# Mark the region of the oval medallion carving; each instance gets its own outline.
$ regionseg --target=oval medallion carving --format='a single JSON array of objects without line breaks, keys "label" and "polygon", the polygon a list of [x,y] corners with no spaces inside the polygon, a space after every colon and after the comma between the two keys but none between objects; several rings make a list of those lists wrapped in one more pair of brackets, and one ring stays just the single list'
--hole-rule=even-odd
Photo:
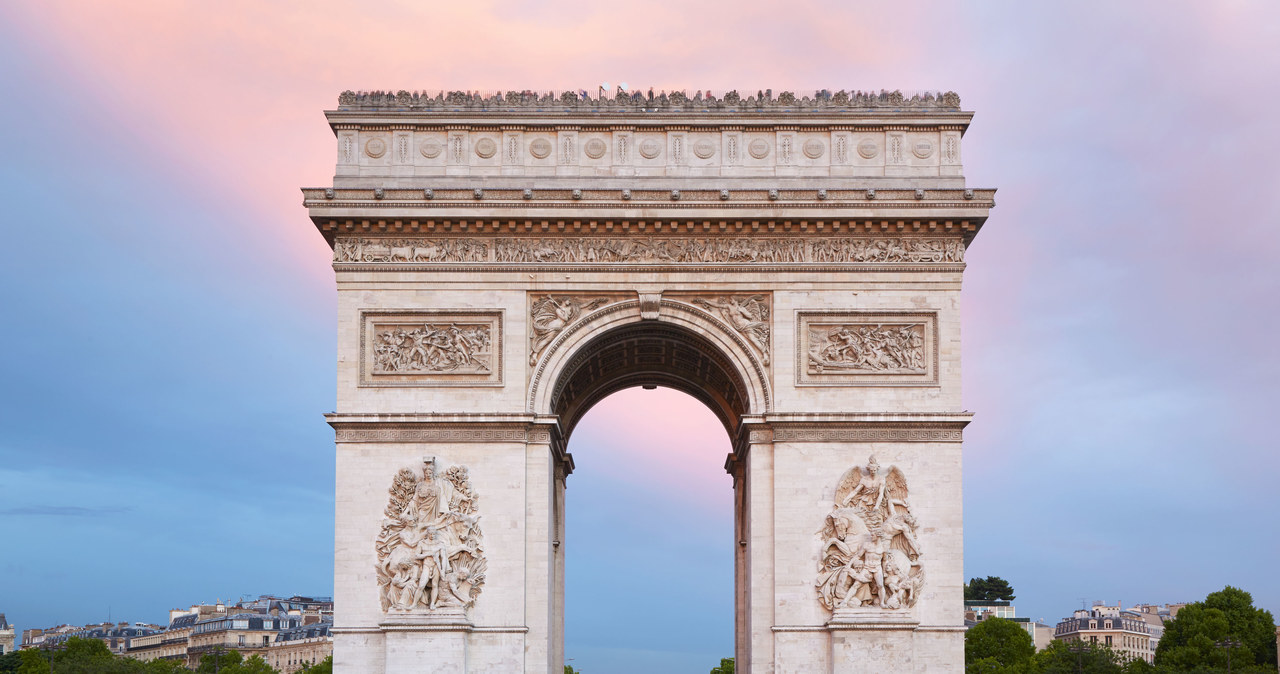
[{"label": "oval medallion carving", "polygon": [[552,148],[551,142],[543,138],[539,138],[530,142],[528,147],[531,155],[536,158],[541,159],[547,158],[551,154]]},{"label": "oval medallion carving", "polygon": [[874,141],[868,139],[860,142],[857,147],[857,151],[860,156],[865,159],[870,159],[875,158],[878,154],[878,144]]},{"label": "oval medallion carving", "polygon": [[497,151],[497,145],[495,141],[489,138],[481,138],[476,142],[474,150],[477,156],[486,159],[493,157]]},{"label": "oval medallion carving", "polygon": [[695,156],[702,159],[707,159],[713,156],[715,152],[715,145],[709,140],[703,139],[696,142],[693,149]]},{"label": "oval medallion carving", "polygon": [[934,145],[930,140],[922,139],[913,144],[912,152],[917,158],[924,159],[928,158],[934,153]]},{"label": "oval medallion carving", "polygon": [[584,152],[590,159],[598,159],[602,158],[607,150],[607,146],[603,140],[597,139],[588,140],[583,147]]},{"label": "oval medallion carving", "polygon": [[803,144],[803,152],[805,156],[811,159],[818,159],[825,153],[825,145],[819,139],[810,139]]},{"label": "oval medallion carving", "polygon": [[652,139],[646,139],[640,144],[639,151],[642,156],[648,159],[656,158],[659,154],[661,150],[661,145],[656,141]]},{"label": "oval medallion carving", "polygon": [[386,142],[380,138],[373,138],[365,143],[365,151],[368,156],[372,158],[379,158],[385,155],[387,148]]},{"label": "oval medallion carving", "polygon": [[438,157],[443,152],[443,145],[434,140],[425,140],[420,145],[420,153],[425,157],[431,159]]},{"label": "oval medallion carving", "polygon": [[762,139],[756,139],[751,142],[748,147],[749,154],[754,158],[759,159],[763,159],[769,154],[770,148],[769,143]]}]

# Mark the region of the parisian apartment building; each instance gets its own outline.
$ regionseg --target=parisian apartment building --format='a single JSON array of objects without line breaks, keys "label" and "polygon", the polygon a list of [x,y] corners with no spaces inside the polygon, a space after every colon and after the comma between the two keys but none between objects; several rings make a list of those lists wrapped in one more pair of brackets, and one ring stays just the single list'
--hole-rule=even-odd
[{"label": "parisian apartment building", "polygon": [[[238,651],[246,658],[257,655],[283,674],[291,674],[305,666],[319,662],[332,654],[332,626],[333,603],[331,598],[294,596],[285,598],[264,594],[256,599],[231,603],[198,604],[170,610],[168,625],[108,623],[81,626],[61,625],[50,628],[24,630],[21,648],[57,649],[71,637],[99,639],[114,653],[142,661],[162,659],[177,661],[194,670],[206,655]],[[4,646],[4,628],[12,629],[0,613],[0,646]],[[13,649],[11,635],[8,648]]]},{"label": "parisian apartment building", "polygon": [[1153,629],[1153,622],[1160,619],[1158,611],[1151,613],[1135,608],[1123,609],[1118,601],[1115,606],[1098,603],[1091,608],[1075,610],[1072,616],[1059,622],[1055,629],[1054,639],[1069,642],[1086,642],[1108,647],[1125,659],[1141,659],[1149,663],[1154,661],[1155,648],[1163,631],[1163,620],[1158,631]]}]

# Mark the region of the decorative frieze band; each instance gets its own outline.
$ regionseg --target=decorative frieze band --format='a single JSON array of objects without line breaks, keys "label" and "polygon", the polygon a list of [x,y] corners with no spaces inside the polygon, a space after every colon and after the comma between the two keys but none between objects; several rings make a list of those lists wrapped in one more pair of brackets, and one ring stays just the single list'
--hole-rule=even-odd
[{"label": "decorative frieze band", "polygon": [[451,443],[551,443],[551,431],[544,427],[473,425],[447,426],[411,424],[337,424],[336,429],[336,442],[341,443]]},{"label": "decorative frieze band", "polygon": [[962,430],[954,426],[942,426],[934,427],[867,425],[869,426],[824,426],[802,427],[779,426],[774,429],[774,442],[925,442],[929,443],[962,442]]},{"label": "decorative frieze band", "polygon": [[478,239],[460,238],[405,238],[393,239],[341,237],[335,240],[334,259],[335,263],[431,263],[435,262],[680,264],[743,263],[963,263],[965,243],[958,237],[835,238],[814,239],[795,237],[591,237],[501,238],[492,240],[492,246]]}]

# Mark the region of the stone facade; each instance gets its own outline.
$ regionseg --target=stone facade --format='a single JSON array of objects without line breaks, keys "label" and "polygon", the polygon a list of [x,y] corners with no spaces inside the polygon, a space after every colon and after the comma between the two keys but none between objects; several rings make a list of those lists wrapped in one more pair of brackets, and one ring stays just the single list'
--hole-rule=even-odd
[{"label": "stone facade", "polygon": [[4,655],[13,652],[16,648],[16,630],[12,625],[8,623],[4,614],[0,612],[0,655]]},{"label": "stone facade", "polygon": [[[741,672],[958,672],[963,670],[961,434],[970,417],[960,402],[960,293],[965,250],[992,209],[994,191],[965,187],[959,144],[971,117],[953,96],[839,93],[584,98],[517,93],[495,96],[346,93],[327,115],[338,145],[334,186],[302,190],[311,220],[333,248],[338,297],[337,453],[335,668],[349,672],[562,672],[564,624],[564,484],[574,465],[566,447],[576,422],[593,403],[622,388],[654,384],[683,390],[706,404],[723,421],[735,448],[726,463],[735,489],[736,662]],[[440,472],[464,467],[466,486]]]},{"label": "stone facade", "polygon": [[1076,610],[1072,617],[1059,622],[1055,629],[1054,639],[1070,642],[1087,642],[1110,648],[1124,660],[1141,659],[1149,663],[1153,662],[1155,649],[1152,640],[1152,628],[1138,610],[1122,610],[1118,605],[1113,607],[1107,606],[1096,606],[1092,609]]},{"label": "stone facade", "polygon": [[265,657],[268,664],[282,674],[292,674],[306,666],[318,663],[333,654],[333,637],[329,632],[331,624],[326,622],[283,630],[277,634]]}]

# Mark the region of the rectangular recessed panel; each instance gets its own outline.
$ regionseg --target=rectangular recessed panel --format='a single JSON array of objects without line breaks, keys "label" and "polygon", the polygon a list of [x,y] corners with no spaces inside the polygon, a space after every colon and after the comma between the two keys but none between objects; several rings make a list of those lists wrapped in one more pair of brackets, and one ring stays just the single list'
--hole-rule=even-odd
[{"label": "rectangular recessed panel", "polygon": [[389,310],[361,312],[360,386],[502,386],[502,312],[466,310]]},{"label": "rectangular recessed panel", "polygon": [[860,312],[841,311],[799,311],[797,315],[796,342],[797,346],[796,385],[862,386],[867,385],[937,385],[937,312],[895,311]]}]

